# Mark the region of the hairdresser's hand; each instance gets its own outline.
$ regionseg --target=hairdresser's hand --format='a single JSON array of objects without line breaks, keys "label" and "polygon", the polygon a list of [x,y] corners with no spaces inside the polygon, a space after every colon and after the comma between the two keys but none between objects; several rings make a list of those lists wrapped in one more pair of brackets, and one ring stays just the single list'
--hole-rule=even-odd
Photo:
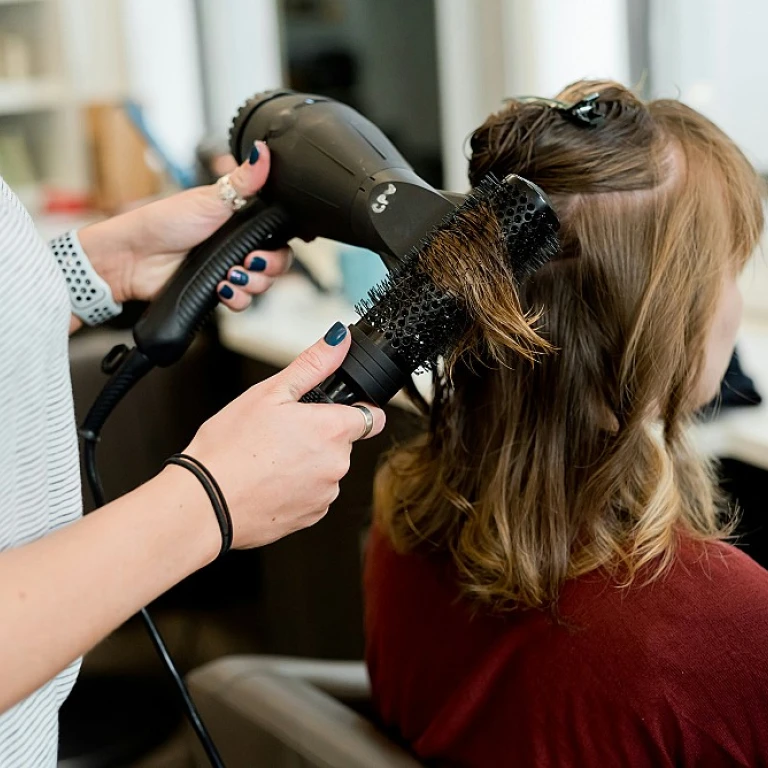
[{"label": "hairdresser's hand", "polygon": [[[215,184],[190,189],[80,230],[78,234],[84,249],[100,275],[108,282],[117,301],[133,299],[150,300],[158,293],[178,267],[190,249],[208,237],[232,216],[232,208],[220,199]],[[289,248],[271,252],[254,252],[248,255],[242,267],[231,269],[228,280],[218,285],[220,300],[232,309],[241,310],[249,305],[251,296],[265,291],[277,277],[289,268],[291,260]],[[230,174],[231,183],[242,197],[252,196],[263,186],[269,173],[270,159],[268,147],[262,142],[257,142],[250,157]]]},{"label": "hairdresser's hand", "polygon": [[[203,425],[186,451],[207,466],[221,487],[232,515],[235,548],[249,548],[267,544],[293,532],[312,525],[322,518],[339,493],[339,481],[348,471],[352,445],[364,433],[365,419],[360,409],[339,405],[298,403],[298,399],[338,368],[349,349],[349,332],[338,322],[325,336],[279,374],[251,388]],[[177,482],[194,485],[198,482],[183,468],[169,465],[163,473],[175,473]],[[370,405],[375,422],[370,436],[378,434],[384,428],[385,412]],[[213,547],[220,544],[218,527],[212,510],[209,517]],[[194,493],[205,496],[202,488],[195,487]]]},{"label": "hairdresser's hand", "polygon": [[[142,486],[87,516],[33,542],[0,553],[0,714],[19,702],[133,615],[137,610],[216,557],[221,547],[220,531],[209,499],[199,482],[187,469],[171,465]],[[296,400],[338,367],[349,347],[347,329],[335,325],[329,334],[278,375],[249,390],[203,426],[186,451],[208,466],[221,486],[232,515],[235,547],[248,548],[266,544],[319,520],[338,493],[338,482],[347,470],[352,442],[363,434],[364,418],[358,409],[337,405],[306,405]],[[383,429],[384,413],[371,406],[374,418],[373,435]]]}]

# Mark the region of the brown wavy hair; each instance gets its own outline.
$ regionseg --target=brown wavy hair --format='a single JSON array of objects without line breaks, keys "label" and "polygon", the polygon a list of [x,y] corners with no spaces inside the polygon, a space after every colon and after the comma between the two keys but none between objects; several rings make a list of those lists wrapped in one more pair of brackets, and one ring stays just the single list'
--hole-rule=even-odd
[{"label": "brown wavy hair", "polygon": [[695,454],[686,437],[704,361],[706,341],[725,277],[740,271],[756,245],[764,223],[759,177],[736,146],[709,120],[676,100],[644,101],[616,82],[582,81],[567,87],[557,98],[571,103],[596,90],[608,119],[593,129],[568,122],[545,101],[510,101],[472,134],[470,180],[474,186],[490,171],[501,177],[514,172],[539,184],[550,197],[561,221],[561,255],[519,287],[522,310],[539,318],[537,332],[557,350],[531,365],[509,350],[506,360],[483,349],[466,350],[437,381],[424,435],[393,452],[378,473],[375,490],[376,520],[398,551],[440,552],[452,558],[464,594],[495,608],[552,606],[565,580],[605,567],[620,575],[620,583],[629,584],[642,568],[653,579],[671,562],[680,533],[704,540],[727,534],[709,465]]}]

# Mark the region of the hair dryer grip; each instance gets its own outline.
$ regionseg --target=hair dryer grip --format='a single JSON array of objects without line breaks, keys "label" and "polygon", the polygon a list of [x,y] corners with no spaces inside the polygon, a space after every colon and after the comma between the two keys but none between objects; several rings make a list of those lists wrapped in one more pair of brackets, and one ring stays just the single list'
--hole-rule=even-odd
[{"label": "hair dryer grip", "polygon": [[288,215],[279,205],[267,206],[257,200],[239,212],[223,227],[194,249],[160,295],[152,303],[133,329],[137,348],[156,366],[167,366],[177,361],[190,345],[196,332],[218,303],[216,285],[225,279],[230,268],[243,262],[248,253],[256,249],[273,249],[285,243],[291,235]]}]

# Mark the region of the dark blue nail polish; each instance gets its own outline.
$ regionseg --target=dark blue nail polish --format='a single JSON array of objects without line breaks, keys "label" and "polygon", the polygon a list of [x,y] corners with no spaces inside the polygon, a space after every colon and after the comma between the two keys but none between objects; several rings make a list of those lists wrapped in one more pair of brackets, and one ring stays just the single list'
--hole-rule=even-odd
[{"label": "dark blue nail polish", "polygon": [[248,270],[253,271],[260,272],[266,270],[267,263],[265,259],[258,256],[253,257],[248,265]]},{"label": "dark blue nail polish", "polygon": [[254,143],[253,147],[251,149],[249,157],[249,162],[252,166],[259,160],[260,152],[257,144]]},{"label": "dark blue nail polish", "polygon": [[336,322],[327,332],[324,337],[325,342],[331,346],[336,346],[344,339],[347,334],[347,328],[342,322]]},{"label": "dark blue nail polish", "polygon": [[233,297],[234,293],[233,289],[230,286],[226,285],[219,290],[219,295],[224,299],[230,299]]},{"label": "dark blue nail polish", "polygon": [[229,281],[236,285],[243,286],[247,284],[249,279],[248,275],[244,272],[238,269],[234,269],[236,270],[232,270],[229,276]]}]

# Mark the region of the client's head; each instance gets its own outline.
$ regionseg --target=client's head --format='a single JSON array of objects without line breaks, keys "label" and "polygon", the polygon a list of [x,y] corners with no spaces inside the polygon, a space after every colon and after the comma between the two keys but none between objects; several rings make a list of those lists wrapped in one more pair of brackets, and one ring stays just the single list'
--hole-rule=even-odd
[{"label": "client's head", "polygon": [[554,602],[565,579],[602,567],[616,567],[628,583],[640,571],[652,577],[670,561],[679,536],[716,537],[726,532],[709,471],[686,441],[685,428],[696,408],[714,395],[733,348],[741,308],[735,279],[755,247],[763,225],[760,179],[734,144],[708,120],[675,100],[644,102],[614,82],[578,82],[557,97],[570,104],[595,91],[606,119],[595,127],[572,122],[545,100],[510,101],[473,133],[469,180],[476,184],[490,171],[501,177],[514,172],[537,183],[549,195],[561,221],[561,254],[519,288],[523,310],[542,313],[537,330],[557,350],[532,365],[512,355],[502,361],[480,349],[467,350],[437,383],[428,433],[390,456],[377,481],[377,518],[398,549],[429,548],[451,554],[464,590],[492,606],[542,606]]}]

